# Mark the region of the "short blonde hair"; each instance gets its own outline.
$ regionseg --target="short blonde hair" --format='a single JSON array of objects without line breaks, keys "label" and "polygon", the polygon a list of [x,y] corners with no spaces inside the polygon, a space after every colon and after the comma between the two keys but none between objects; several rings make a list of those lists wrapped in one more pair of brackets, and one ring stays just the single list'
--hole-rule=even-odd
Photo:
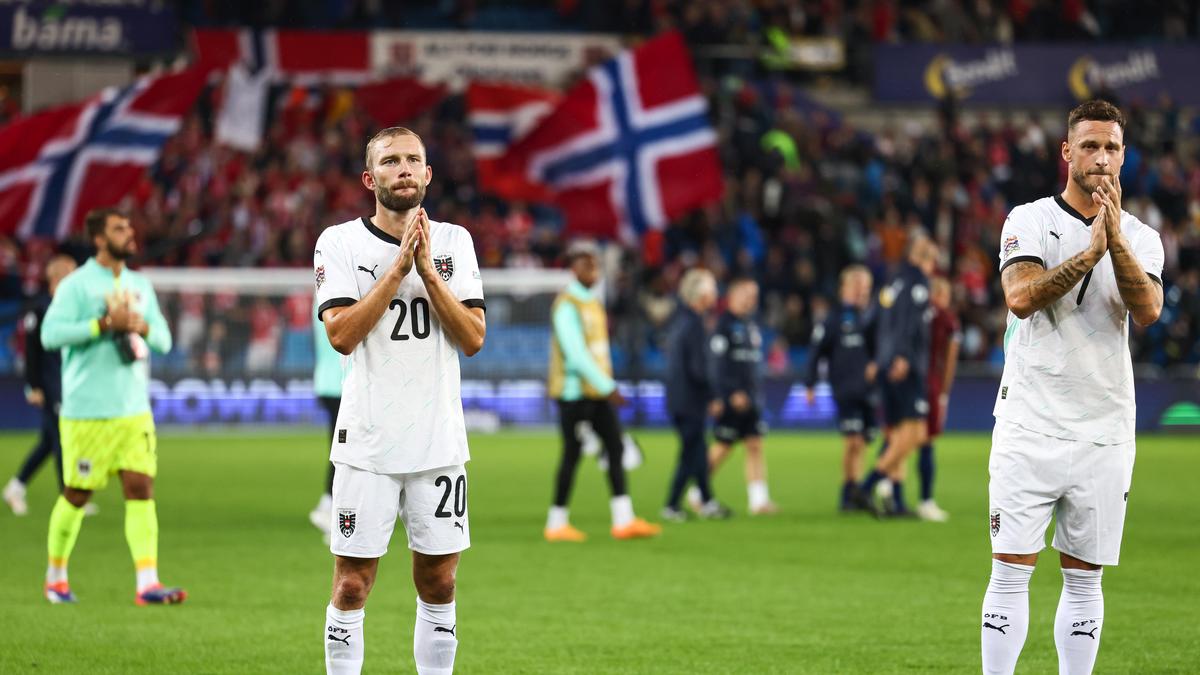
[{"label": "short blonde hair", "polygon": [[693,268],[684,274],[679,285],[679,294],[685,303],[691,304],[697,300],[705,290],[712,288],[715,292],[716,281],[711,271],[701,268]]},{"label": "short blonde hair", "polygon": [[862,275],[871,281],[871,274],[869,270],[866,266],[859,264],[852,264],[844,267],[839,276],[839,287],[844,289],[854,276]]},{"label": "short blonde hair", "polygon": [[427,156],[424,142],[418,134],[410,129],[398,126],[383,128],[371,138],[366,145],[365,154],[365,166],[368,171],[372,168],[371,151],[371,147],[376,141],[397,136],[411,136],[416,138],[421,145],[422,150],[422,154]]}]

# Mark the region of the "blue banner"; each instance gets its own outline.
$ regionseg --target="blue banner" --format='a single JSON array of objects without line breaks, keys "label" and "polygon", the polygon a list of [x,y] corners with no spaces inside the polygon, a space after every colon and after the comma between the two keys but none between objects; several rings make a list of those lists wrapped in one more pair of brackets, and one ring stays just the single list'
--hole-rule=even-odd
[{"label": "blue banner", "polygon": [[884,102],[921,103],[936,102],[952,95],[967,103],[1026,105],[1072,105],[1109,91],[1123,102],[1135,101],[1154,102],[1164,93],[1181,105],[1200,105],[1200,89],[1197,85],[1196,67],[1200,64],[1200,45],[1127,46],[1047,45],[950,46],[923,45],[879,46],[874,49],[874,98]]},{"label": "blue banner", "polygon": [[96,54],[129,55],[169,53],[178,49],[179,28],[173,3],[168,0],[0,0],[0,52],[25,56],[45,54]]},{"label": "blue banner", "polygon": [[[150,389],[153,413],[158,425],[166,426],[254,426],[326,424],[325,413],[314,396],[310,379],[253,378],[228,380],[217,378],[183,378],[167,380],[153,379]],[[481,380],[470,379],[462,381],[462,400],[469,427],[476,429],[556,425],[558,412],[553,401],[546,398],[545,382],[533,379]],[[1193,378],[1136,381],[1138,431],[1168,430],[1200,432],[1200,389]],[[818,385],[814,405],[808,406],[803,385],[786,379],[768,379],[764,385],[763,417],[773,429],[835,429],[836,408],[827,384]],[[956,380],[950,402],[945,427],[953,431],[990,431],[993,425],[992,411],[999,380],[991,377],[961,377]],[[648,381],[620,383],[620,389],[630,404],[621,410],[621,421],[630,426],[661,427],[669,426],[662,383]],[[35,428],[39,423],[38,413],[23,401],[23,381],[12,376],[0,378],[0,429]]]}]

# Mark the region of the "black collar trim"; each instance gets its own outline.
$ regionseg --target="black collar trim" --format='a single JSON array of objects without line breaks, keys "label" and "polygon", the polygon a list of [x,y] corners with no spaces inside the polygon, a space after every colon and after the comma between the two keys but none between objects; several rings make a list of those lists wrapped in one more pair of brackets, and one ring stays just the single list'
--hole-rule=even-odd
[{"label": "black collar trim", "polygon": [[376,237],[390,244],[400,247],[403,242],[379,228],[372,223],[369,218],[364,216],[360,219],[369,232]]},{"label": "black collar trim", "polygon": [[1085,225],[1090,226],[1093,222],[1096,216],[1090,217],[1085,217],[1079,212],[1068,204],[1061,196],[1060,194],[1056,194],[1053,198],[1058,206],[1067,213],[1083,222]]}]

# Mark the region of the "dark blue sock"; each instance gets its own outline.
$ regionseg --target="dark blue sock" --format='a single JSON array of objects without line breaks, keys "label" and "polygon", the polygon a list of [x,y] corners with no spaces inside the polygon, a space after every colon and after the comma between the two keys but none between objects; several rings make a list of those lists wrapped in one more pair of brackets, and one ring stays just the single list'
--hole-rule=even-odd
[{"label": "dark blue sock", "polygon": [[905,513],[908,511],[903,494],[904,483],[893,481],[893,499],[894,509],[896,513]]},{"label": "dark blue sock", "polygon": [[843,483],[841,494],[841,503],[844,507],[851,503],[851,497],[856,487],[855,481],[848,480]]},{"label": "dark blue sock", "polygon": [[863,493],[869,496],[873,494],[875,486],[877,485],[879,481],[885,479],[887,475],[873,468],[864,480],[861,487]]},{"label": "dark blue sock", "polygon": [[933,454],[933,447],[931,443],[927,443],[921,447],[919,452],[918,469],[921,485],[920,489],[922,502],[932,499],[935,468]]}]

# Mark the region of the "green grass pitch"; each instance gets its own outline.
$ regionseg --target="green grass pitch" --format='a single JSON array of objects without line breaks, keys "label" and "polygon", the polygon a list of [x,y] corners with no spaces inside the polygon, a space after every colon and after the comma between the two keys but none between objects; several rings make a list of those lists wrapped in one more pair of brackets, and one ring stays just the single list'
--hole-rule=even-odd
[{"label": "green grass pitch", "polygon": [[[952,516],[950,523],[880,522],[835,514],[840,439],[833,435],[777,433],[768,438],[771,488],[784,513],[770,518],[747,518],[739,453],[717,478],[718,494],[740,512],[733,521],[670,524],[658,541],[615,542],[608,535],[608,506],[602,475],[590,459],[581,466],[572,507],[573,522],[592,536],[585,545],[548,544],[540,539],[559,447],[550,433],[507,432],[473,437],[470,494],[473,548],[464,554],[458,577],[459,673],[978,673],[979,609],[989,570],[986,499],[987,435],[949,435],[939,445],[938,497]],[[28,518],[0,513],[0,673],[323,673],[322,623],[330,586],[331,556],[306,518],[322,484],[324,443],[315,429],[305,434],[164,433],[159,448],[160,569],[164,582],[186,586],[191,598],[181,607],[138,608],[133,605],[133,572],[123,535],[123,510],[116,484],[99,495],[100,515],[87,519],[70,564],[78,606],[50,606],[40,595],[54,479],[47,466],[33,483]],[[1200,532],[1192,485],[1200,468],[1197,437],[1143,436],[1139,445],[1121,566],[1105,573],[1106,622],[1098,673],[1194,673],[1200,658],[1196,624]],[[368,605],[366,673],[413,673],[411,651],[414,596],[403,535],[398,533]],[[1032,620],[1019,672],[1044,673],[1057,669],[1051,630],[1060,584],[1055,555],[1044,553],[1031,587]],[[640,432],[648,463],[630,475],[638,513],[656,518],[675,456],[675,441],[664,432]],[[30,434],[0,435],[0,475],[14,470],[32,439]]]}]

